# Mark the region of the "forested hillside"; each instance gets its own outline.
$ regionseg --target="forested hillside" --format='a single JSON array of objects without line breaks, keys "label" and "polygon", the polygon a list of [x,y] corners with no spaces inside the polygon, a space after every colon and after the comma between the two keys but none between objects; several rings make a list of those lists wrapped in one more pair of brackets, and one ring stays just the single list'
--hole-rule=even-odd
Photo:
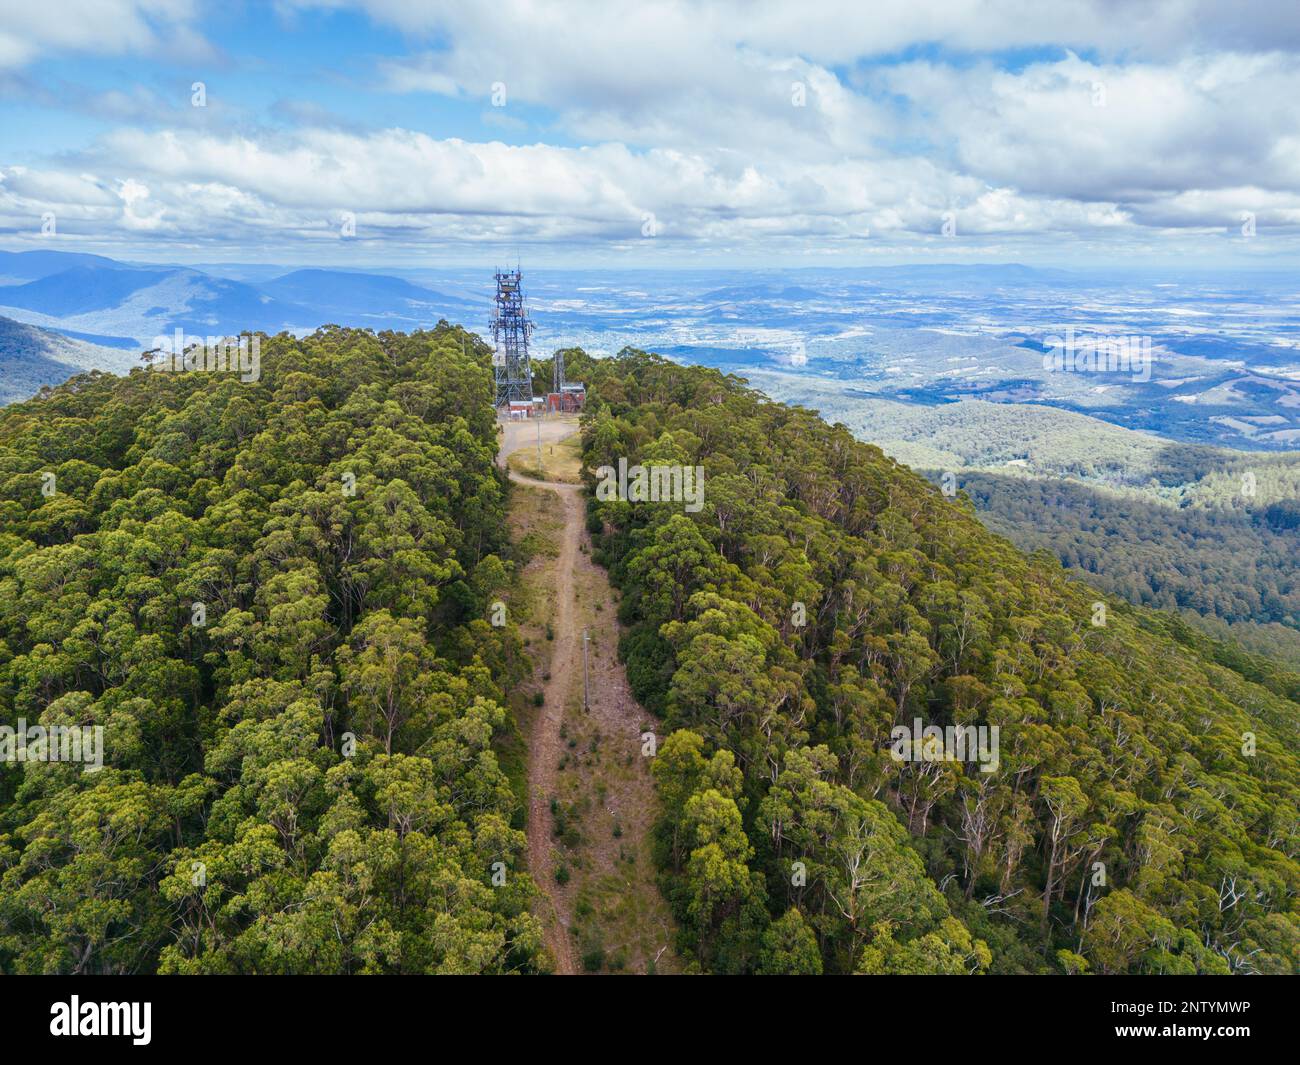
[{"label": "forested hillside", "polygon": [[1064,566],[1135,604],[1185,612],[1208,631],[1229,636],[1248,648],[1300,669],[1300,457],[1294,452],[1270,454],[1172,442],[1072,412],[1039,406],[967,400],[931,408],[880,400],[856,399],[852,404],[829,404],[822,413],[938,483],[946,472],[972,498],[984,523],[1026,551],[1049,550]]},{"label": "forested hillside", "polygon": [[502,477],[496,469],[490,369],[482,342],[442,323],[436,330],[405,335],[324,328],[302,341],[283,334],[263,341],[261,381],[213,373],[87,375],[0,413],[0,723],[102,725],[105,765],[96,772],[68,763],[0,763],[0,973],[380,973],[532,971],[542,964],[517,799],[492,744],[510,729],[504,694],[524,668],[511,628],[487,625],[487,601],[506,580]]},{"label": "forested hillside", "polygon": [[[664,720],[654,770],[664,808],[658,839],[666,889],[701,969],[719,972],[823,972],[1286,973],[1300,968],[1299,760],[1298,678],[1216,644],[1173,617],[1131,607],[1066,577],[1053,559],[1027,558],[918,476],[806,411],[774,404],[718,373],[629,351],[592,369],[583,439],[589,468],[629,461],[705,467],[705,506],[694,515],[671,503],[592,502],[601,558],[623,591],[624,654],[635,693]],[[991,774],[965,762],[893,758],[890,729],[918,718],[925,723],[999,726],[1001,759]]]},{"label": "forested hillside", "polygon": [[[105,766],[0,761],[0,973],[527,973],[548,969],[526,864],[519,777],[505,771],[519,741],[507,705],[530,670],[514,628],[486,621],[512,573],[486,348],[459,328],[403,335],[337,329],[263,339],[260,382],[214,373],[86,375],[0,413],[0,722],[103,726]],[[597,553],[620,589],[627,676],[659,733],[652,766],[661,808],[655,839],[665,892],[682,928],[681,954],[704,972],[1283,973],[1300,968],[1298,837],[1300,678],[1214,641],[1174,616],[1107,601],[1044,557],[1026,557],[914,473],[805,411],[768,402],[733,379],[636,352],[596,361],[569,354],[591,391],[582,433],[588,472],[621,459],[705,468],[704,505],[590,501]],[[999,727],[996,765],[893,758],[891,729],[914,721]]]},{"label": "forested hillside", "polygon": [[1169,610],[1186,610],[1230,624],[1232,633],[1244,642],[1265,639],[1269,624],[1291,639],[1277,638],[1275,653],[1300,667],[1300,562],[1294,508],[1280,502],[1267,506],[1197,505],[1174,507],[1072,483],[977,473],[961,474],[959,487],[971,497],[987,526],[1028,550],[1044,549],[1094,583],[1137,604]]},{"label": "forested hillside", "polygon": [[131,351],[111,348],[68,337],[56,332],[0,316],[0,405],[30,397],[45,386],[60,383],[75,374],[93,369],[126,373],[138,362],[138,355]]}]

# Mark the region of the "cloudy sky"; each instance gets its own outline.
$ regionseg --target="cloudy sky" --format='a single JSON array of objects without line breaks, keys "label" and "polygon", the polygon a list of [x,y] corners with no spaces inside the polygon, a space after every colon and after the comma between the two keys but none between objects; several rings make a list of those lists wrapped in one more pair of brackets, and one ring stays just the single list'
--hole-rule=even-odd
[{"label": "cloudy sky", "polygon": [[755,2],[455,0],[282,0],[267,4],[187,0],[0,0],[0,248],[58,247],[146,260],[449,265],[516,253],[534,265],[840,265],[923,260],[1296,266],[1300,254],[1300,3],[1198,0],[875,0]]}]

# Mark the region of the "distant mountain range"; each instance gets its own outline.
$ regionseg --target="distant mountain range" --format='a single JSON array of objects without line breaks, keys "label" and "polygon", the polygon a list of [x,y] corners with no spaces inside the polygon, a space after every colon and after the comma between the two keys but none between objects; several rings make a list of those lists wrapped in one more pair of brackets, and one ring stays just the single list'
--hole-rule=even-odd
[{"label": "distant mountain range", "polygon": [[186,266],[132,264],[97,255],[44,250],[15,253],[0,251],[0,405],[28,397],[41,388],[92,367],[121,373],[138,364],[139,354],[162,336],[172,337],[177,329],[192,337],[227,335],[247,330],[307,333],[326,323],[407,331],[433,325],[441,318],[483,326],[488,314],[488,278],[481,301],[439,292],[401,278],[373,273],[321,269],[234,271],[236,278]]},{"label": "distant mountain range", "polygon": [[[393,276],[317,269],[302,269],[260,284],[257,288],[290,305],[306,308],[331,308],[336,317],[327,320],[340,324],[371,324],[375,321],[423,321],[433,316],[430,326],[449,314],[481,309],[482,305],[434,291]],[[338,315],[358,319],[358,322],[339,322]]]},{"label": "distant mountain range", "polygon": [[123,265],[112,259],[97,255],[54,251],[33,251],[17,253],[0,251],[0,284],[7,284],[38,279],[79,266],[99,267],[109,269],[119,269]]},{"label": "distant mountain range", "polygon": [[441,317],[469,320],[485,317],[486,303],[434,291],[400,278],[378,274],[318,269],[297,270],[256,282],[237,280],[185,266],[138,266],[95,255],[49,251],[0,252],[0,315],[104,346],[136,350],[149,346],[156,335],[171,335],[178,328],[195,335],[216,335],[248,330],[308,332],[325,323],[406,330],[434,325]]}]

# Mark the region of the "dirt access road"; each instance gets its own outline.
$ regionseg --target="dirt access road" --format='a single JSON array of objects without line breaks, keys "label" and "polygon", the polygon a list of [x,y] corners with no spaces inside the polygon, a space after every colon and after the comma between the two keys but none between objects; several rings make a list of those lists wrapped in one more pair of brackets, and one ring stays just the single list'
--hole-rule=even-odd
[{"label": "dirt access road", "polygon": [[[557,973],[572,974],[582,971],[671,972],[679,968],[671,950],[673,928],[670,913],[655,883],[650,839],[657,801],[640,737],[654,728],[650,716],[634,700],[617,657],[618,626],[615,600],[604,570],[592,561],[581,485],[557,480],[537,481],[510,468],[510,479],[520,486],[555,493],[562,508],[563,528],[547,582],[553,585],[552,640],[549,661],[536,678],[545,697],[528,730],[528,846],[530,871],[546,898],[539,912]],[[513,464],[534,467],[539,425],[533,422],[503,422],[498,462],[504,467],[511,452],[523,452]],[[560,442],[578,431],[576,418],[550,417],[539,424],[548,467]],[[589,707],[584,710],[583,632],[587,632]]]}]

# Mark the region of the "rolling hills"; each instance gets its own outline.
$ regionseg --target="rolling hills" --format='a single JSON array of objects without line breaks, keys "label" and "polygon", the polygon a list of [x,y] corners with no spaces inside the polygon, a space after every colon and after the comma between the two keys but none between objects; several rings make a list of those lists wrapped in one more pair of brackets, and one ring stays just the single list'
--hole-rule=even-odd
[{"label": "rolling hills", "polygon": [[1300,553],[1289,509],[1300,496],[1300,452],[1261,453],[1177,442],[1113,425],[1079,413],[1028,404],[1000,404],[974,400],[928,406],[861,397],[835,402],[818,393],[822,413],[938,483],[949,473],[953,488],[969,494],[985,524],[1027,551],[1043,550],[1104,589],[1138,604],[1185,612],[1219,637],[1229,633],[1246,647],[1300,668]]},{"label": "rolling hills", "polygon": [[94,369],[121,373],[138,364],[138,356],[128,351],[107,347],[68,337],[60,333],[0,317],[0,405],[27,398],[43,387],[60,384],[72,376]]}]

